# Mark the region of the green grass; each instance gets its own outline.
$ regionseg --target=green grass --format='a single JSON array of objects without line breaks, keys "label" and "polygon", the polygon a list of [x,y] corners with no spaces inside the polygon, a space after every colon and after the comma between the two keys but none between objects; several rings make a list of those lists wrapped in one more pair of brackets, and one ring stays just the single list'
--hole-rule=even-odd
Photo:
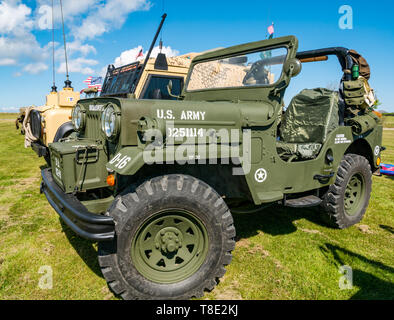
[{"label": "green grass", "polygon": [[394,128],[394,116],[383,116],[383,124],[385,128]]},{"label": "green grass", "polygon": [[18,116],[18,114],[14,113],[0,113],[0,120],[5,120],[3,119],[10,120],[16,120],[16,119]]},{"label": "green grass", "polygon": [[[334,230],[324,225],[315,210],[290,210],[276,206],[257,214],[234,215],[237,232],[237,242],[233,260],[220,284],[212,292],[205,295],[204,299],[394,299],[394,258],[393,254],[394,240],[394,198],[393,194],[394,180],[387,177],[374,177],[373,194],[365,219],[358,225],[346,230]],[[67,227],[63,226],[54,210],[49,206],[44,196],[38,193],[40,180],[39,169],[45,163],[30,150],[23,148],[23,138],[15,129],[12,121],[0,121],[0,229],[0,300],[7,299],[114,299],[101,275],[96,256],[97,247],[73,234]],[[342,264],[353,267],[353,290],[339,290],[338,283],[340,276],[338,269]],[[40,278],[39,269],[43,266],[51,266],[53,273],[53,290],[42,290],[37,286]],[[394,163],[394,131],[384,130],[384,144],[387,148],[383,158],[383,162]]]}]

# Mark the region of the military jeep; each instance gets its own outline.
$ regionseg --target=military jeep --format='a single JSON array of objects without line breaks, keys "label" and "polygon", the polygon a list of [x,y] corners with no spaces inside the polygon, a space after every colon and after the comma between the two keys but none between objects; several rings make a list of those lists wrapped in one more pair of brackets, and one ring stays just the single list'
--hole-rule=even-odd
[{"label": "military jeep", "polygon": [[[161,55],[161,60],[154,58],[149,59],[145,68],[143,63],[137,62],[116,68],[112,65],[109,65],[100,96],[105,97],[123,97],[132,96],[137,98],[152,99],[166,99],[171,98],[163,89],[166,85],[166,81],[172,80],[175,85],[175,89],[180,93],[190,65],[191,61],[198,53],[190,53],[181,56],[166,58],[164,54]],[[71,113],[73,108],[80,98],[80,93],[73,90],[70,81],[61,91],[57,92],[56,88],[46,96],[46,105],[39,107],[22,108],[16,123],[19,130],[19,125],[23,126],[21,132],[25,137],[25,147],[31,147],[36,152],[39,157],[44,157],[50,164],[50,157],[48,147],[49,143],[56,142],[67,137],[75,132],[74,127],[71,121]],[[97,88],[90,88],[82,91],[88,96],[97,96],[98,92]]]},{"label": "military jeep", "polygon": [[80,98],[80,93],[75,91],[71,86],[71,82],[66,82],[65,87],[60,91],[54,86],[51,91],[46,97],[46,103],[42,106],[32,106],[25,108],[21,108],[16,124],[17,130],[21,125],[21,134],[25,136],[25,148],[30,147],[36,152],[39,157],[44,157],[49,164],[48,144],[57,141],[70,135],[74,130],[71,121],[71,113],[72,109],[76,104]]},{"label": "military jeep", "polygon": [[[174,94],[174,85],[168,82],[167,92],[174,100],[140,100],[108,97],[79,101],[73,113],[77,136],[51,145],[51,168],[43,170],[41,190],[57,213],[76,234],[98,243],[98,259],[104,276],[113,292],[126,299],[184,299],[202,296],[204,291],[213,289],[231,261],[236,233],[231,211],[241,211],[250,204],[256,212],[273,202],[292,207],[318,207],[332,225],[343,229],[358,223],[365,213],[371,194],[372,174],[379,166],[382,141],[382,126],[379,119],[366,107],[355,114],[346,111],[362,92],[349,50],[341,47],[298,52],[298,41],[294,35],[240,45],[203,54],[193,59],[182,94]],[[331,55],[337,58],[344,72],[338,92],[321,88],[304,90],[295,96],[283,114],[283,97],[291,79],[300,73],[303,63],[323,60]]]}]

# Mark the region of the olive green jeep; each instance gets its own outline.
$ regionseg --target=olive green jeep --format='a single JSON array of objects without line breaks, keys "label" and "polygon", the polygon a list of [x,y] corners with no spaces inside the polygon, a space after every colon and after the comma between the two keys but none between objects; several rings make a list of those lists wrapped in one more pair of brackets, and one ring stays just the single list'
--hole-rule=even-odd
[{"label": "olive green jeep", "polygon": [[[252,205],[256,214],[268,204],[279,203],[289,207],[317,207],[335,227],[344,229],[358,223],[365,213],[370,199],[373,171],[378,170],[382,145],[382,126],[378,117],[368,108],[361,107],[365,93],[349,50],[341,47],[298,52],[298,41],[294,35],[240,45],[203,54],[193,59],[183,90],[179,94],[179,84],[167,80],[167,88],[153,94],[170,96],[172,100],[154,100],[104,97],[80,100],[73,111],[73,122],[77,131],[76,136],[50,145],[51,167],[43,170],[41,190],[57,213],[76,234],[99,243],[99,262],[104,276],[113,292],[126,299],[184,299],[202,296],[204,291],[213,289],[231,261],[236,232],[231,212]],[[330,55],[336,56],[344,72],[338,92],[321,88],[304,90],[296,95],[283,114],[284,94],[292,78],[300,74],[303,63],[325,60]]]},{"label": "olive green jeep", "polygon": [[[172,80],[180,93],[192,59],[199,53],[191,53],[180,56],[166,58],[164,54],[161,57],[161,61],[166,63],[159,64],[158,59],[152,58],[148,60],[145,67],[143,63],[138,62],[126,65],[116,68],[112,65],[109,65],[104,84],[100,97],[124,97],[131,96],[140,99],[168,99],[167,94],[160,95],[160,86],[165,86],[166,79]],[[74,127],[71,121],[71,113],[73,108],[80,99],[80,93],[74,91],[69,82],[59,93],[55,88],[46,97],[46,105],[38,107],[34,106],[21,109],[16,124],[17,130],[21,125],[21,132],[25,137],[25,147],[30,147],[36,152],[39,157],[44,157],[50,164],[50,157],[48,147],[49,143],[56,142],[67,137],[75,132]],[[89,88],[82,91],[88,96],[96,97],[99,93],[97,88]]]}]

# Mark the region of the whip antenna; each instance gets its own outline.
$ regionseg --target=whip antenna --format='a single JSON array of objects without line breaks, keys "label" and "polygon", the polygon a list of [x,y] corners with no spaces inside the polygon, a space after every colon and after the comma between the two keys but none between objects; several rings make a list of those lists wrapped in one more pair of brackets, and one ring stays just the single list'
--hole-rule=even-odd
[{"label": "whip antenna", "polygon": [[66,76],[67,80],[65,82],[65,88],[72,88],[71,85],[72,82],[69,79],[68,59],[67,54],[66,38],[65,33],[64,19],[63,10],[62,0],[60,0],[60,4],[62,21],[63,40],[64,42],[65,61],[66,65]]},{"label": "whip antenna", "polygon": [[56,82],[55,73],[55,46],[54,37],[55,39],[54,30],[54,0],[52,0],[52,63],[53,81],[52,92],[57,92]]}]

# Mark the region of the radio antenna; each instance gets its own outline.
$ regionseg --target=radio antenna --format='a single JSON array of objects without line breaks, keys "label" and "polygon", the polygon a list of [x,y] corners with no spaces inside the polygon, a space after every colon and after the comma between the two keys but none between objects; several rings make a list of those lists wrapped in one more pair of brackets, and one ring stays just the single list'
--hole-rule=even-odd
[{"label": "radio antenna", "polygon": [[66,75],[65,88],[72,88],[71,85],[72,82],[69,79],[68,59],[67,54],[66,36],[65,33],[64,19],[63,10],[62,0],[60,0],[60,4],[62,21],[62,27],[64,46],[65,57],[66,69]]},{"label": "radio antenna", "polygon": [[156,43],[158,37],[160,33],[164,23],[167,16],[166,12],[162,15],[162,19],[156,33],[152,42],[149,50],[145,59],[145,61],[139,73],[136,83],[138,83],[143,73],[151,55],[153,49]]},{"label": "radio antenna", "polygon": [[[159,43],[159,47],[160,53],[162,52],[163,44],[162,37],[163,39],[163,29],[161,29],[160,39]],[[162,0],[162,11],[164,15],[165,13],[165,0]]]},{"label": "radio antenna", "polygon": [[54,0],[52,0],[52,63],[53,81],[52,92],[57,92],[56,82],[55,67],[55,43],[54,41],[55,37],[54,32],[55,34],[54,27]]}]

